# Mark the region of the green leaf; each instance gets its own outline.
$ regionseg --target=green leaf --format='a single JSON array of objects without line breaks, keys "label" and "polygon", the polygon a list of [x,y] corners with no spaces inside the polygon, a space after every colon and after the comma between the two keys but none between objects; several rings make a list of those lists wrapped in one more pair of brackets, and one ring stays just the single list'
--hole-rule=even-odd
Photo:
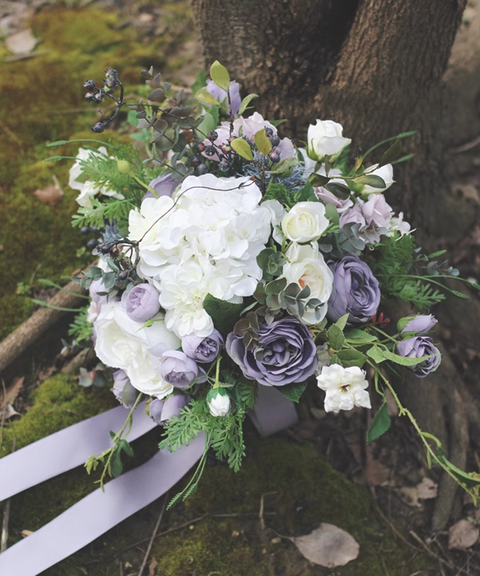
[{"label": "green leaf", "polygon": [[294,198],[296,202],[319,202],[319,200],[316,196],[313,188],[310,182],[307,181],[302,188],[295,193]]},{"label": "green leaf", "polygon": [[391,422],[390,418],[388,414],[387,403],[385,402],[381,407],[374,417],[371,425],[367,433],[367,444],[377,439],[381,436],[390,428]]},{"label": "green leaf", "polygon": [[378,340],[376,336],[357,328],[352,328],[345,333],[345,337],[348,342],[356,345],[369,344],[374,342]]},{"label": "green leaf", "polygon": [[227,92],[229,91],[230,79],[229,73],[225,67],[217,60],[210,66],[210,76],[213,81],[221,88]]},{"label": "green leaf", "polygon": [[335,323],[335,325],[339,327],[342,331],[344,330],[347,323],[349,317],[349,313],[347,313],[339,318]]},{"label": "green leaf", "polygon": [[428,359],[433,358],[436,354],[421,357],[417,358],[410,358],[398,355],[386,349],[380,351],[382,356],[386,359],[391,361],[399,365],[409,367],[417,365]]},{"label": "green leaf", "polygon": [[286,174],[291,172],[292,168],[298,164],[298,160],[294,157],[290,157],[282,160],[277,164],[274,167],[270,172],[270,174],[275,175],[281,175]]},{"label": "green leaf", "polygon": [[307,381],[299,383],[294,383],[283,386],[276,386],[275,389],[281,393],[287,398],[293,402],[298,403],[303,393],[307,387]]},{"label": "green leaf", "polygon": [[451,289],[450,292],[452,294],[458,298],[466,300],[469,300],[469,297],[465,294],[456,290]]},{"label": "green leaf", "polygon": [[348,199],[350,197],[351,193],[350,189],[344,184],[336,182],[331,182],[323,186],[338,198],[342,200]]},{"label": "green leaf", "polygon": [[331,364],[339,364],[345,368],[353,366],[357,366],[361,368],[365,364],[366,356],[358,350],[349,349],[347,350],[342,350],[333,355],[331,360]]},{"label": "green leaf", "polygon": [[309,176],[308,180],[311,184],[314,187],[325,186],[330,180],[330,178],[325,176],[314,173]]},{"label": "green leaf", "polygon": [[436,449],[438,449],[438,456],[434,458],[447,467],[450,471],[460,482],[465,484],[468,488],[474,488],[480,485],[480,475],[477,473],[467,473],[463,471],[450,462],[445,456],[445,452],[441,446]]},{"label": "green leaf", "polygon": [[376,364],[378,364],[382,363],[386,359],[382,354],[380,350],[377,346],[373,346],[366,352],[367,356],[371,358]]},{"label": "green leaf", "polygon": [[239,155],[247,160],[252,161],[254,157],[250,146],[247,141],[242,138],[235,138],[230,145]]},{"label": "green leaf", "polygon": [[191,89],[193,94],[197,93],[199,90],[207,85],[207,78],[206,74],[204,70],[201,70],[197,76],[194,83],[192,84]]},{"label": "green leaf", "polygon": [[269,139],[266,134],[266,130],[262,129],[254,134],[254,140],[255,144],[260,152],[264,155],[268,155],[272,149],[272,145]]},{"label": "green leaf", "polygon": [[259,97],[257,94],[251,94],[247,95],[242,101],[239,108],[238,115],[242,115],[244,111],[245,111],[252,100]]},{"label": "green leaf", "polygon": [[380,146],[381,146],[386,143],[393,141],[393,140],[402,139],[412,136],[416,134],[416,133],[415,129],[414,131],[410,131],[398,134],[398,135],[391,137],[381,141],[374,145],[364,154],[364,158],[374,150]]},{"label": "green leaf", "polygon": [[339,215],[337,210],[333,204],[329,204],[325,207],[326,209],[326,216],[333,225],[339,225]]},{"label": "green leaf", "polygon": [[222,336],[226,336],[231,330],[238,319],[244,307],[244,303],[233,303],[224,301],[214,297],[208,293],[203,302],[203,309],[211,316],[215,326]]},{"label": "green leaf", "polygon": [[400,140],[398,138],[392,146],[385,151],[381,158],[379,163],[379,167],[383,166],[392,162],[398,158],[402,152],[403,146]]},{"label": "green leaf", "polygon": [[[204,114],[204,117],[201,123],[196,130],[201,134],[205,136],[211,131],[215,129],[217,125],[217,121],[212,113],[209,111]],[[217,117],[218,115],[218,108],[213,108],[211,109],[217,111]]]},{"label": "green leaf", "polygon": [[376,175],[372,174],[364,174],[354,179],[354,181],[359,184],[368,185],[374,188],[382,189],[386,188],[385,181],[380,177]]},{"label": "green leaf", "polygon": [[328,329],[327,333],[328,341],[331,347],[335,350],[341,350],[345,340],[343,333],[340,327],[334,324]]},{"label": "green leaf", "polygon": [[202,88],[196,93],[195,97],[201,102],[212,106],[216,106],[219,107],[220,105],[219,101],[211,94],[204,88]]},{"label": "green leaf", "polygon": [[110,469],[112,477],[115,478],[119,477],[122,473],[123,469],[123,465],[121,459],[121,451],[117,448],[114,453],[110,463]]}]

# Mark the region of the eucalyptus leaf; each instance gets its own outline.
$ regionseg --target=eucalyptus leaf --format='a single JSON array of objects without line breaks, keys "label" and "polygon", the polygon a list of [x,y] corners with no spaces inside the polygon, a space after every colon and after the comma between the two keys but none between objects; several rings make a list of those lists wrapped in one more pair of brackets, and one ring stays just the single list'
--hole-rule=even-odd
[{"label": "eucalyptus leaf", "polygon": [[336,182],[331,182],[323,186],[338,198],[342,200],[348,199],[350,197],[351,193],[350,189],[344,184]]},{"label": "eucalyptus leaf", "polygon": [[376,414],[373,419],[370,427],[367,433],[367,442],[369,443],[377,439],[381,436],[390,428],[391,422],[388,412],[387,404],[385,401],[384,403]]},{"label": "eucalyptus leaf", "polygon": [[226,92],[228,92],[230,83],[230,77],[228,72],[226,68],[217,60],[210,66],[210,76],[214,83],[221,88]]}]

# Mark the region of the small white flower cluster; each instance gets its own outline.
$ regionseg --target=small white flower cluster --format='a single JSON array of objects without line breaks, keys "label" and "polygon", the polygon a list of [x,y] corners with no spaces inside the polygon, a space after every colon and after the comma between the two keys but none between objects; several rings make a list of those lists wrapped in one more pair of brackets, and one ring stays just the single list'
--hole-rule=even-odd
[{"label": "small white flower cluster", "polygon": [[272,230],[273,211],[266,205],[259,206],[262,196],[258,187],[249,178],[230,178],[220,179],[211,174],[198,177],[188,177],[173,197],[148,198],[143,201],[141,209],[131,211],[129,221],[129,239],[139,241],[139,257],[138,272],[159,290],[161,306],[166,310],[165,325],[180,338],[192,333],[201,336],[209,336],[214,328],[212,320],[201,304],[207,294],[228,302],[241,303],[243,298],[253,294],[263,273],[256,261],[258,254],[264,249]]}]

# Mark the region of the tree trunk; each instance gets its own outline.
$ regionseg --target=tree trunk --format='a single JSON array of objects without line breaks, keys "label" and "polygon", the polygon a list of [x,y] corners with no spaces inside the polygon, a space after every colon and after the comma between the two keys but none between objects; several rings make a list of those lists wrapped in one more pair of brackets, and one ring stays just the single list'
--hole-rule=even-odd
[{"label": "tree trunk", "polygon": [[[472,224],[471,207],[449,194],[443,159],[448,142],[446,133],[448,129],[444,116],[445,104],[453,101],[455,91],[445,97],[443,77],[467,0],[279,0],[229,0],[192,0],[194,18],[202,40],[206,66],[218,59],[241,84],[244,91],[260,94],[256,108],[268,119],[288,119],[286,134],[305,139],[307,126],[317,118],[334,120],[344,125],[344,133],[365,150],[378,141],[407,130],[418,130],[415,139],[405,143],[407,150],[415,152],[415,159],[395,172],[399,183],[388,197],[389,202],[396,210],[401,210],[417,229],[416,240],[434,250],[439,237],[458,237],[459,231]],[[429,387],[417,381],[405,386],[405,395],[420,423],[427,422],[442,436],[450,430],[450,447],[458,448],[458,438],[465,439],[465,431],[449,409],[467,394],[451,361],[446,360],[446,370],[437,372]],[[453,492],[447,480],[434,517],[435,529],[446,523],[453,500]],[[461,465],[465,462],[466,447],[454,457]],[[480,305],[472,308],[478,320],[474,324],[480,327]],[[457,381],[461,394],[454,393]],[[461,322],[455,333],[461,334]]]}]

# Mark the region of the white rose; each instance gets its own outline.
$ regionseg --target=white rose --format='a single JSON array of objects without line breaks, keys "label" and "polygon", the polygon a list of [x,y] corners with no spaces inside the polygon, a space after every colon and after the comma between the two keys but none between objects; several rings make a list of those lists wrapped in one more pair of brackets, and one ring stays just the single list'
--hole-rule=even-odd
[{"label": "white rose", "polygon": [[395,182],[393,178],[393,166],[389,164],[377,168],[378,164],[374,164],[366,170],[366,174],[371,175],[375,175],[380,177],[384,180],[386,185],[385,188],[375,188],[369,185],[365,185],[362,191],[362,194],[379,193],[383,193],[387,189]]},{"label": "white rose", "polygon": [[345,368],[337,364],[323,367],[321,374],[317,378],[318,387],[326,392],[325,403],[324,407],[326,412],[334,412],[338,413],[341,410],[350,410],[355,406],[371,408],[370,398],[367,389],[368,383],[365,377],[365,372],[357,366]]},{"label": "white rose", "polygon": [[325,262],[323,256],[315,245],[300,245],[296,243],[292,243],[286,253],[287,262],[283,268],[283,273],[282,277],[286,278],[287,284],[294,283],[298,284],[302,289],[307,285],[310,289],[310,298],[314,298],[319,300],[324,304],[320,310],[320,317],[317,318],[313,309],[306,308],[301,320],[308,324],[316,324],[324,318],[327,312],[328,306],[327,304],[331,294],[333,285],[333,274]]},{"label": "white rose", "polygon": [[320,202],[307,201],[297,203],[284,217],[282,223],[282,228],[283,232],[288,239],[300,243],[310,242],[318,240],[329,226],[329,221],[325,216],[325,206]]},{"label": "white rose", "polygon": [[339,152],[346,146],[351,143],[351,139],[342,137],[343,127],[339,124],[330,120],[322,121],[317,119],[316,125],[310,125],[307,134],[307,144],[308,156],[315,160],[320,160],[326,155],[333,155]]},{"label": "white rose", "polygon": [[128,318],[122,306],[120,301],[103,304],[94,326],[97,335],[95,349],[98,358],[108,366],[125,370],[134,388],[144,393],[162,398],[170,393],[174,389],[171,385],[163,380],[160,374],[160,359],[148,350],[157,348],[156,352],[166,349],[175,349],[179,347],[180,341],[175,335],[166,328],[161,314],[155,316],[155,321],[151,327],[145,327],[140,323],[135,322]]},{"label": "white rose", "polygon": [[217,389],[210,392],[207,397],[207,404],[211,415],[215,417],[225,417],[229,413],[230,409],[230,399],[227,393],[222,389]]}]

